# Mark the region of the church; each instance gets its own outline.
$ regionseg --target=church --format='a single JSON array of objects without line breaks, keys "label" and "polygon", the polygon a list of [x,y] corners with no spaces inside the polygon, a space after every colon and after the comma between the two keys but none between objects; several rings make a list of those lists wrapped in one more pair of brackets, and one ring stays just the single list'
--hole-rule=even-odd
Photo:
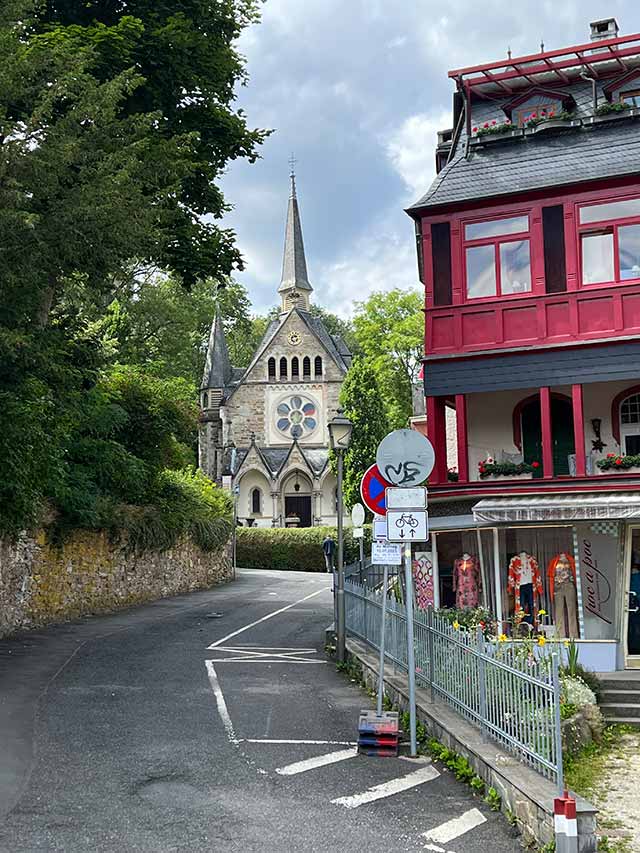
[{"label": "church", "polygon": [[212,323],[200,395],[199,466],[211,478],[237,495],[237,517],[243,525],[267,527],[332,525],[336,523],[336,478],[328,466],[329,438],[327,423],[336,415],[340,390],[352,356],[343,339],[329,333],[322,321],[310,311],[311,286],[308,277],[295,181],[292,171],[286,223],[282,277],[278,290],[280,314],[268,327],[247,368],[238,368],[231,365],[221,317],[217,314]]}]

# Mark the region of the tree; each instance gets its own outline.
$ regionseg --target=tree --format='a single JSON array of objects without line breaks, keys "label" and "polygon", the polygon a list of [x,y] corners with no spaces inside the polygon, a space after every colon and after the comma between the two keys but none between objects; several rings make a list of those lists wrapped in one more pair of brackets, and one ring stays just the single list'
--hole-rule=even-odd
[{"label": "tree", "polygon": [[381,396],[375,371],[371,363],[364,358],[356,357],[353,362],[345,378],[340,395],[340,402],[345,414],[353,423],[352,439],[344,459],[344,499],[348,510],[360,500],[360,481],[367,468],[375,462],[377,446],[390,429],[384,408],[381,404]]},{"label": "tree", "polygon": [[119,109],[121,117],[133,119],[152,118],[154,135],[158,141],[188,138],[193,146],[189,173],[178,174],[174,191],[164,196],[162,205],[166,218],[166,239],[158,241],[153,251],[153,260],[162,268],[173,270],[188,287],[209,276],[219,279],[242,267],[242,259],[235,245],[235,233],[214,223],[229,209],[217,182],[230,161],[240,158],[257,159],[257,150],[268,132],[249,129],[243,111],[234,107],[235,86],[246,82],[245,61],[235,45],[244,28],[259,20],[257,0],[223,0],[215,3],[199,0],[127,0],[126,4],[115,0],[45,0],[30,30],[50,40],[63,41],[80,50],[90,48],[95,58],[94,72],[101,82],[136,68],[137,83]]},{"label": "tree", "polygon": [[310,313],[314,316],[322,320],[328,332],[332,335],[341,337],[348,347],[353,355],[357,355],[360,351],[360,347],[355,335],[353,324],[350,320],[345,320],[316,304],[311,304],[310,309]]},{"label": "tree", "polygon": [[424,321],[422,296],[416,291],[396,289],[390,291],[374,293],[364,302],[357,303],[353,321],[357,343],[364,357],[369,361],[375,373],[391,428],[405,427],[412,414],[412,386],[417,380],[424,349]]}]

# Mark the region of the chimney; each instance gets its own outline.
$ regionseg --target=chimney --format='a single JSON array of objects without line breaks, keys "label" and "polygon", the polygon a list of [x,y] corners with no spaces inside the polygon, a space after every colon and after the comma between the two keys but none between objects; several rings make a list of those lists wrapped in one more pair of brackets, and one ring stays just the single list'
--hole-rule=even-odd
[{"label": "chimney", "polygon": [[618,37],[619,32],[619,27],[615,18],[608,18],[608,19],[590,22],[591,40],[596,41]]}]

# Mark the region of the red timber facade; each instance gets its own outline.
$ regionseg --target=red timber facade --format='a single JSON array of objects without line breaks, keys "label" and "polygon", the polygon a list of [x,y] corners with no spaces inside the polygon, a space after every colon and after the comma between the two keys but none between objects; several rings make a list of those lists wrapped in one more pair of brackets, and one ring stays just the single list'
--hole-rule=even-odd
[{"label": "red timber facade", "polygon": [[[445,576],[458,548],[482,562],[483,603],[494,610],[506,629],[518,606],[508,569],[519,553],[534,557],[542,578],[542,591],[534,596],[529,622],[549,635],[579,638],[594,668],[609,669],[640,663],[640,627],[633,612],[640,599],[640,34],[620,37],[614,19],[592,23],[589,43],[453,71],[448,75],[456,83],[452,130],[440,132],[436,158],[438,175],[427,193],[407,211],[415,222],[420,276],[425,288],[425,343],[424,376],[427,430],[436,451],[436,465],[429,484],[431,508],[436,515],[432,547],[442,603],[454,604]],[[578,627],[569,629],[574,615],[567,604],[555,608],[551,565],[566,553],[573,567]],[[447,446],[447,428],[455,430],[455,441]],[[545,621],[536,615],[541,608],[551,614]]]}]

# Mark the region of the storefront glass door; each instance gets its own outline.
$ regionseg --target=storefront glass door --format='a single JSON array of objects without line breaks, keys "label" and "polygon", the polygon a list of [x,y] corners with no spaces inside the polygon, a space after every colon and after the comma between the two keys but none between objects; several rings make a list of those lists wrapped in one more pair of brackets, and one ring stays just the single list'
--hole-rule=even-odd
[{"label": "storefront glass door", "polygon": [[627,666],[640,667],[640,528],[631,528],[631,545],[627,577],[626,595],[628,620],[627,625]]}]

